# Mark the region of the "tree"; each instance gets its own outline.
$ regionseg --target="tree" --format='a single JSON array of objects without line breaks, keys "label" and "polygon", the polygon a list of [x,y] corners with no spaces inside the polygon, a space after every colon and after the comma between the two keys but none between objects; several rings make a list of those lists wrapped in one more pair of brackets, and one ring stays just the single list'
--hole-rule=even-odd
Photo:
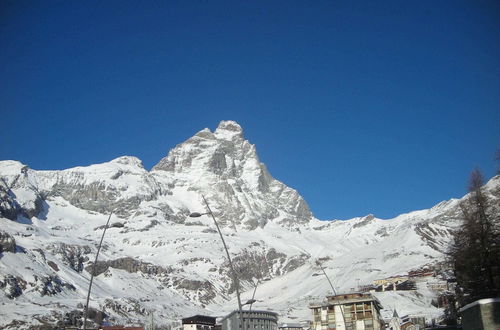
[{"label": "tree", "polygon": [[494,202],[483,186],[483,176],[479,170],[475,169],[471,174],[469,184],[469,194],[461,205],[463,217],[463,222],[455,232],[453,241],[449,252],[454,268],[457,284],[457,302],[462,306],[478,299],[485,298],[498,297],[500,288],[500,258],[499,213],[498,201]]}]

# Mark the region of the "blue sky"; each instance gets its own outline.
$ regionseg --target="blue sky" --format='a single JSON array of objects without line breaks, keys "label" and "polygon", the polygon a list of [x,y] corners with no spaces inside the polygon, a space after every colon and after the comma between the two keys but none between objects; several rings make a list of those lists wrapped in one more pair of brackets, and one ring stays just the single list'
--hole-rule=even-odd
[{"label": "blue sky", "polygon": [[299,191],[308,202],[314,214],[321,219],[345,219],[372,213],[381,218],[389,218],[404,212],[430,207],[442,200],[465,194],[469,172],[478,165],[489,178],[496,173],[494,155],[500,144],[500,3],[495,1],[267,1],[0,1],[0,105],[2,128],[0,132],[0,159],[16,159],[35,169],[59,169],[108,161],[122,155],[138,156],[149,169],[172,148],[205,127],[214,130],[220,120],[235,120],[243,126],[247,140],[256,145],[260,157],[273,176]]}]

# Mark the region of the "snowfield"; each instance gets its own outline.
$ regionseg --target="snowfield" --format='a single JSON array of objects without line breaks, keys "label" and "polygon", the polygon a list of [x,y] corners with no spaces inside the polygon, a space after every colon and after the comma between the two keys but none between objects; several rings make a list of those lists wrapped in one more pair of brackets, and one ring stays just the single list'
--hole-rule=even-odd
[{"label": "snowfield", "polygon": [[[31,324],[53,324],[83,310],[95,253],[109,214],[113,212],[100,254],[89,306],[107,313],[109,322],[145,324],[153,311],[156,324],[169,324],[196,313],[222,317],[238,307],[223,247],[210,215],[191,219],[190,212],[207,212],[201,195],[206,197],[215,216],[219,222],[241,282],[243,303],[253,297],[254,283],[258,281],[253,308],[279,312],[281,322],[297,322],[312,319],[308,304],[333,293],[324,275],[316,276],[321,262],[337,292],[351,292],[376,280],[442,264],[451,232],[460,222],[459,200],[445,201],[428,210],[415,211],[389,220],[381,220],[370,215],[347,220],[320,221],[314,218],[306,203],[296,191],[273,178],[258,158],[255,147],[244,139],[241,127],[233,121],[223,121],[213,133],[206,128],[177,146],[150,171],[145,170],[139,158],[124,156],[106,163],[57,171],[36,171],[16,161],[0,161],[0,244],[4,250],[0,254],[0,326],[9,329],[26,328]],[[412,314],[438,319],[443,311],[431,305],[439,293],[429,289],[426,281],[420,281],[415,291],[395,291],[375,293],[389,316],[395,308],[399,315]],[[498,198],[500,188],[498,175],[485,186],[492,197]],[[6,249],[10,238],[15,240],[15,250]]]}]

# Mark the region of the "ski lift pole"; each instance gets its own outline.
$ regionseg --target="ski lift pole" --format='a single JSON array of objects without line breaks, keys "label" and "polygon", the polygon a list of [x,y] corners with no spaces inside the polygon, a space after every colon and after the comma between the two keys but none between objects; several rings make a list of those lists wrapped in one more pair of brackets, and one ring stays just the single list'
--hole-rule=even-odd
[{"label": "ski lift pole", "polygon": [[114,210],[112,210],[109,216],[99,243],[96,255],[95,260],[93,264],[91,276],[90,280],[89,285],[86,301],[84,313],[84,317],[83,330],[86,330],[88,313],[89,302],[91,290],[92,285],[94,276],[96,270],[96,266],[100,250],[101,249],[104,236],[109,224],[112,215]]}]

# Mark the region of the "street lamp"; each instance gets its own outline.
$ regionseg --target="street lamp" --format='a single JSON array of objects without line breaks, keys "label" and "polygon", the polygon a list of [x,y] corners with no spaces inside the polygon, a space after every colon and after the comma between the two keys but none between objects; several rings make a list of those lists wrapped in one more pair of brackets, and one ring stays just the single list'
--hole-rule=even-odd
[{"label": "street lamp", "polygon": [[202,196],[203,200],[207,208],[208,212],[202,213],[194,212],[189,215],[191,217],[200,217],[203,215],[210,215],[212,218],[219,234],[225,250],[228,260],[230,267],[231,273],[233,278],[233,282],[235,283],[237,297],[240,321],[244,330],[244,323],[242,307],[239,288],[239,281],[236,273],[226,244],[217,221],[207,201],[203,195]]},{"label": "street lamp", "polygon": [[96,254],[95,260],[93,264],[91,276],[90,280],[89,285],[86,301],[84,313],[84,317],[83,330],[86,330],[88,313],[89,302],[91,290],[92,285],[94,276],[96,270],[96,266],[98,258],[99,253],[101,248],[104,236],[109,224],[112,215],[114,210],[110,212],[110,214],[106,223]]},{"label": "street lamp", "polygon": [[325,270],[321,265],[320,268],[322,270],[323,274],[317,273],[312,274],[312,276],[319,276],[324,275],[327,279],[329,283],[329,284],[331,287],[334,295],[338,295],[337,294],[333,285],[325,271]]},{"label": "street lamp", "polygon": [[[337,296],[337,294],[334,287],[327,274],[324,267],[320,266],[320,270],[321,269],[323,274],[319,273],[315,273],[311,275],[313,276],[317,276],[324,275],[327,279],[330,286],[333,292],[334,296]],[[343,319],[344,327],[347,327],[344,314],[344,309],[341,303],[337,300],[338,304],[339,302],[339,307],[341,311],[341,314]]]}]

